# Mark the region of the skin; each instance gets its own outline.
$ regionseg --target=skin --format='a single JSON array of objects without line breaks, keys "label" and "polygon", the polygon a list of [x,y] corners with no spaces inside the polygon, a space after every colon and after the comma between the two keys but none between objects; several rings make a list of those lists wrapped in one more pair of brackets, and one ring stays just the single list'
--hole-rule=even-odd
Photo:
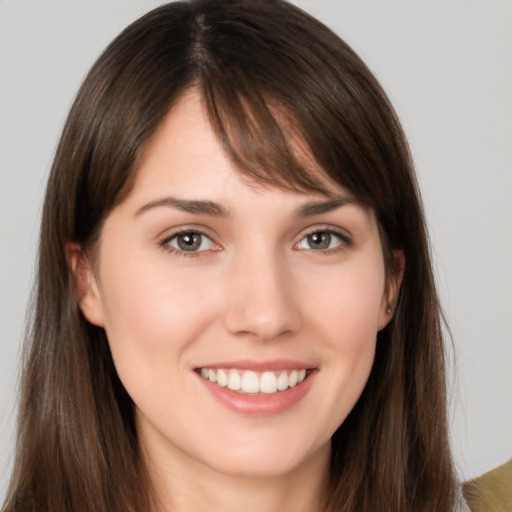
[{"label": "skin", "polygon": [[[119,376],[134,402],[141,441],[164,510],[182,511],[227,510],[264,511],[317,510],[329,459],[330,437],[347,416],[362,392],[374,360],[376,333],[388,323],[392,314],[386,309],[392,304],[400,283],[400,275],[387,278],[377,224],[373,213],[360,206],[342,187],[331,183],[333,194],[344,202],[324,213],[298,214],[303,205],[327,201],[328,197],[258,186],[240,178],[220,147],[203,112],[200,95],[192,89],[175,105],[152,141],[142,161],[131,193],[107,216],[93,262],[75,250],[75,266],[83,312],[90,322],[105,328]],[[233,411],[212,397],[195,369],[227,360],[271,361],[284,359],[303,362],[315,369],[310,388],[301,400],[279,414],[256,416]],[[185,211],[166,200],[170,197],[181,200],[210,201],[223,208],[225,216]],[[199,251],[181,251],[175,231],[204,232]],[[311,243],[311,232],[331,237],[326,250]],[[403,264],[403,256],[397,252],[394,258]]]}]

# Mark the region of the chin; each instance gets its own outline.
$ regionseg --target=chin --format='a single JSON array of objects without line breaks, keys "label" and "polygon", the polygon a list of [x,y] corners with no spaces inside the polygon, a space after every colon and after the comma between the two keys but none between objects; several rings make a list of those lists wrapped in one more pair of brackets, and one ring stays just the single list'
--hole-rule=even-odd
[{"label": "chin", "polygon": [[230,449],[223,450],[222,454],[214,454],[207,465],[216,472],[229,476],[243,478],[274,478],[283,477],[300,470],[304,467],[310,467],[312,463],[320,468],[326,467],[328,463],[330,454],[330,441],[319,447],[306,447],[307,443],[297,444],[290,442],[290,439],[274,439],[272,443],[248,442],[241,446],[231,445]]}]

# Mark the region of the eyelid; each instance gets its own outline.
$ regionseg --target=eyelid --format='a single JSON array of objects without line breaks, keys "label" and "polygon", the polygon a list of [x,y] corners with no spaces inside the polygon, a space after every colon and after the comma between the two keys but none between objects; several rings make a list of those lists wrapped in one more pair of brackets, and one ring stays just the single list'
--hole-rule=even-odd
[{"label": "eyelid", "polygon": [[[203,226],[188,225],[186,226],[181,226],[177,228],[165,230],[157,239],[159,246],[169,252],[185,256],[197,256],[203,252],[217,251],[222,249],[222,245],[217,241],[217,237],[211,233],[211,230]],[[193,234],[191,233],[200,235],[210,240],[214,248],[205,249],[198,251],[185,251],[170,245],[170,241],[181,235],[188,234]]]},{"label": "eyelid", "polygon": [[[353,244],[353,236],[341,227],[329,225],[316,225],[308,228],[299,234],[299,240],[294,244],[294,248],[298,248],[298,250],[310,250],[315,252],[324,253],[337,252],[335,251],[346,249]],[[340,239],[340,243],[335,247],[328,249],[321,250],[309,249],[302,249],[297,247],[299,243],[300,243],[309,236],[316,233],[328,233],[335,236]]]},{"label": "eyelid", "polygon": [[[218,238],[216,234],[212,233],[210,229],[204,226],[192,225],[187,225],[165,230],[157,239],[158,245],[169,252],[185,256],[197,256],[202,253],[207,252],[215,252],[223,249],[222,243],[217,242]],[[327,224],[321,224],[308,227],[301,232],[297,240],[293,245],[294,249],[303,250],[307,250],[322,253],[332,253],[340,250],[344,250],[351,246],[353,242],[353,236],[345,229],[340,227]],[[196,233],[209,239],[214,247],[197,251],[187,251],[176,248],[169,245],[170,241],[182,234],[189,234]],[[322,232],[328,233],[338,238],[340,242],[336,247],[319,250],[297,248],[298,244],[302,242],[305,238],[313,234]]]}]

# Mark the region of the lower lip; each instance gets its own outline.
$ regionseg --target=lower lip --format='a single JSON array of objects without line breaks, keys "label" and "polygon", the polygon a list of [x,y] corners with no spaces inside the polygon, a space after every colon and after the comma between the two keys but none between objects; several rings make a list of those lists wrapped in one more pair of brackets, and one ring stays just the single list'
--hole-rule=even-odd
[{"label": "lower lip", "polygon": [[307,393],[311,387],[317,372],[312,370],[305,380],[293,387],[283,391],[268,395],[262,394],[245,394],[234,391],[226,387],[221,387],[198,375],[199,379],[216,400],[231,410],[240,414],[251,416],[268,416],[281,413],[287,410],[299,402]]}]

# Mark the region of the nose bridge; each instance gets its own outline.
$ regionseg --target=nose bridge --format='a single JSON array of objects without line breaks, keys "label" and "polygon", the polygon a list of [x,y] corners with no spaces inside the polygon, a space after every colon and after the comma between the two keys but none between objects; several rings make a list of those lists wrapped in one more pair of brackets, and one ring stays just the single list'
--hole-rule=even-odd
[{"label": "nose bridge", "polygon": [[233,258],[230,271],[228,291],[231,295],[228,309],[225,316],[226,327],[233,334],[243,334],[265,340],[273,339],[283,334],[293,332],[299,329],[301,324],[300,312],[293,293],[294,285],[292,272],[287,263],[286,257],[275,250],[262,246],[242,251]]}]

